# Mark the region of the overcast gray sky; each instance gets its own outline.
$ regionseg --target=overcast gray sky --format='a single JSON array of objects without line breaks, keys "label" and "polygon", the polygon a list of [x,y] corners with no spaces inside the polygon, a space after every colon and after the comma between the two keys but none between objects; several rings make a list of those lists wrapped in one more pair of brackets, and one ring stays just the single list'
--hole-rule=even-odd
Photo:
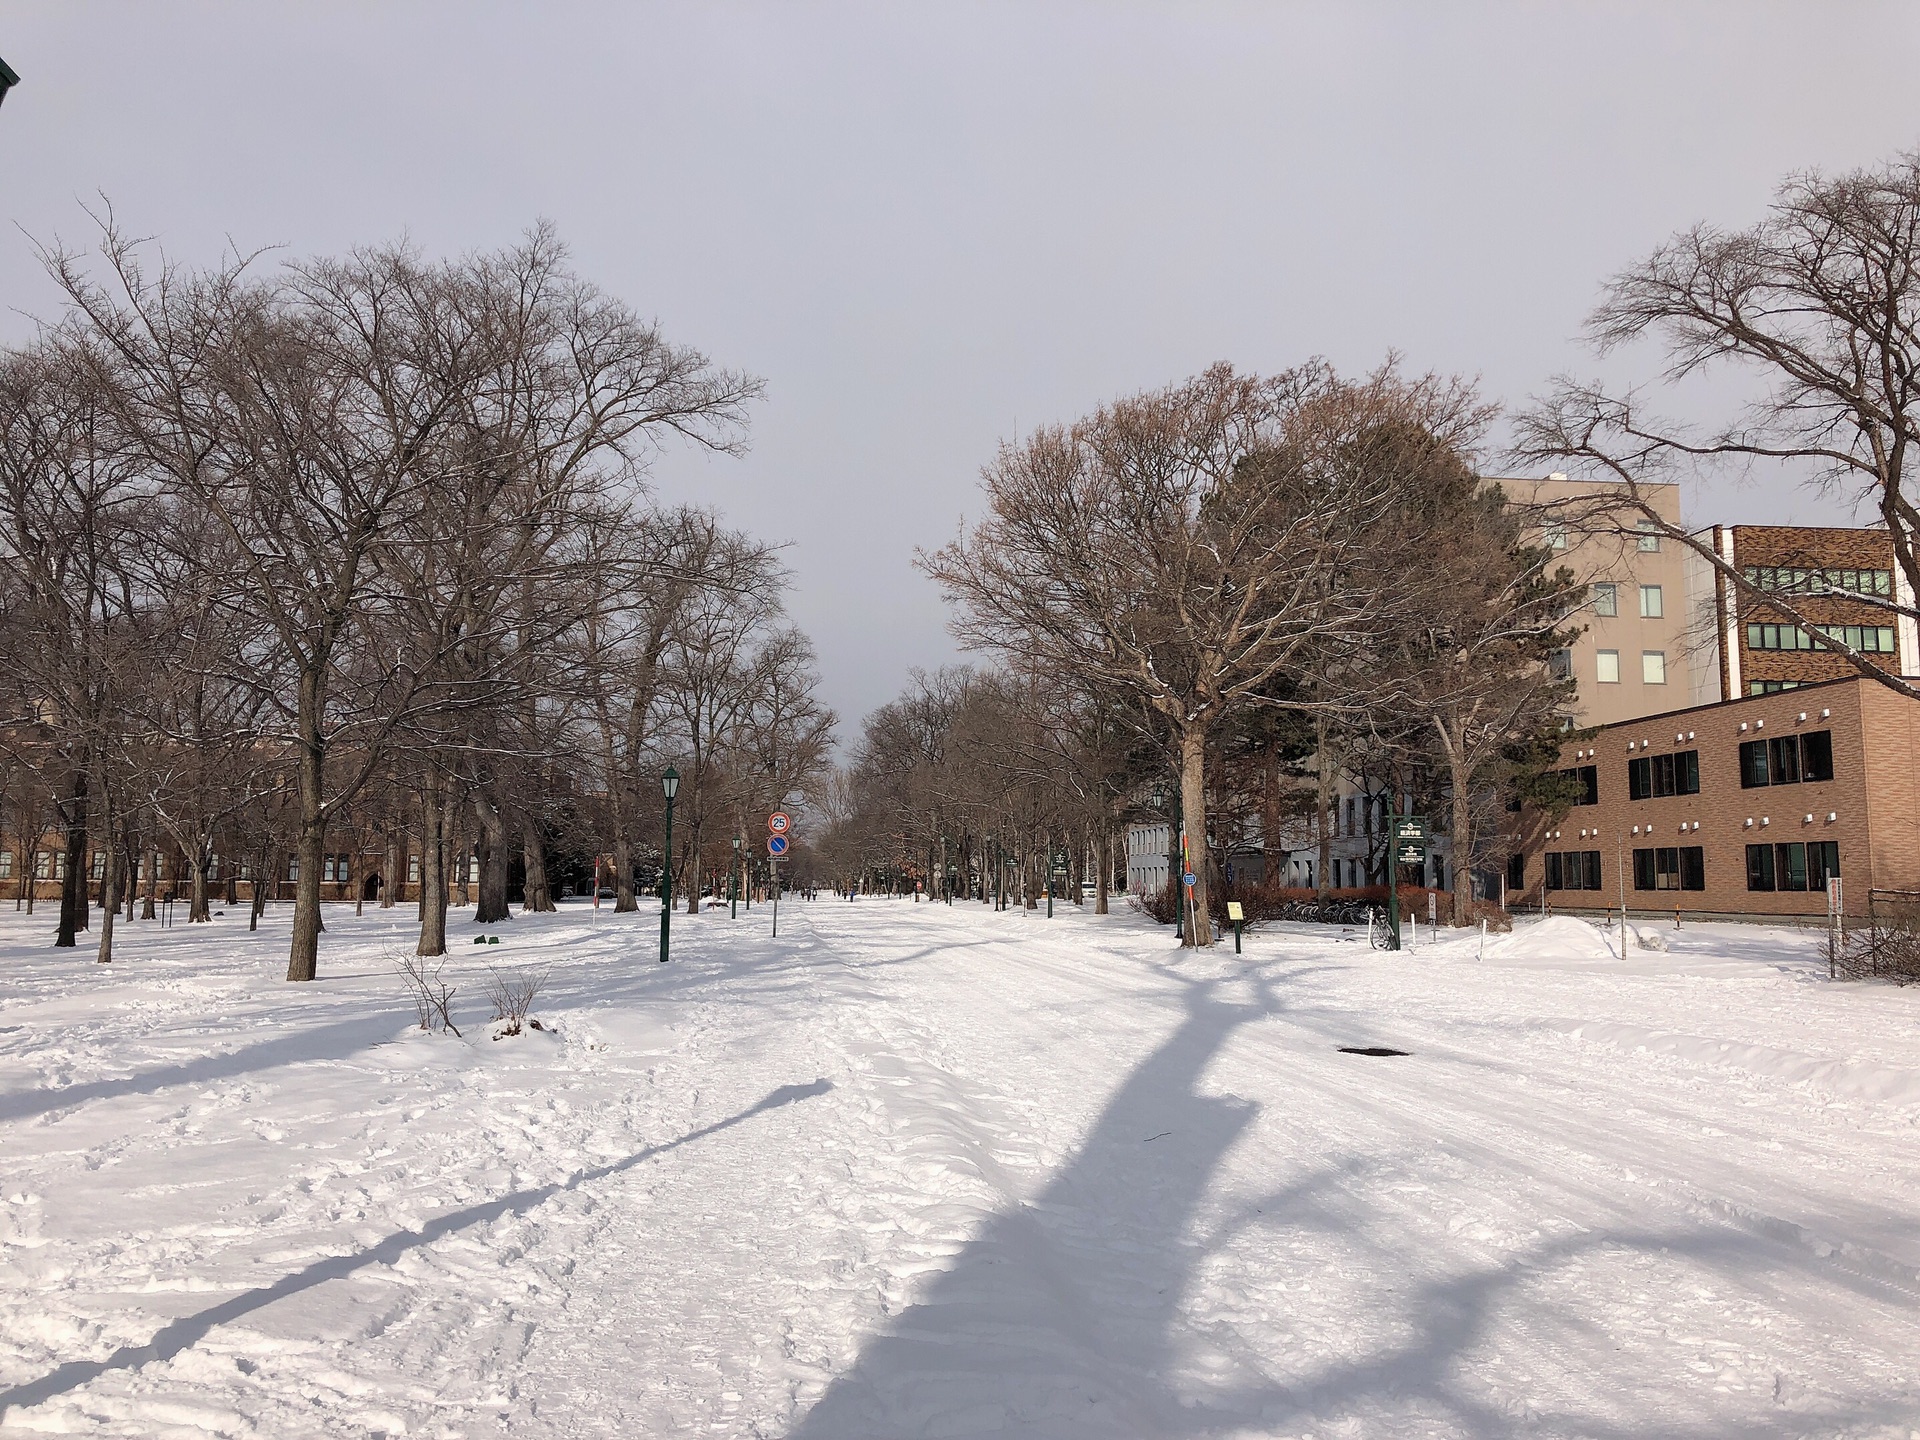
[{"label": "overcast gray sky", "polygon": [[[1690,221],[1749,222],[1786,171],[1859,166],[1920,142],[1920,6],[1909,4],[948,4],[124,4],[0,1],[0,53],[24,78],[0,111],[0,339],[19,339],[52,304],[29,238],[87,238],[81,203],[104,192],[125,221],[188,260],[277,243],[306,254],[407,234],[433,253],[501,245],[539,216],[555,220],[584,272],[660,320],[667,334],[769,381],[747,459],[665,456],[656,483],[790,546],[794,613],[819,645],[826,695],[849,726],[900,688],[910,667],[953,657],[937,592],[911,567],[914,546],[940,544],[977,505],[976,471],[1002,437],[1223,360],[1262,371],[1320,355],[1358,371],[1397,348],[1411,367],[1478,374],[1488,398],[1515,403],[1563,368],[1598,374],[1577,336],[1601,279]],[[1845,521],[1818,498],[1780,484],[1690,494],[1691,519]]]}]

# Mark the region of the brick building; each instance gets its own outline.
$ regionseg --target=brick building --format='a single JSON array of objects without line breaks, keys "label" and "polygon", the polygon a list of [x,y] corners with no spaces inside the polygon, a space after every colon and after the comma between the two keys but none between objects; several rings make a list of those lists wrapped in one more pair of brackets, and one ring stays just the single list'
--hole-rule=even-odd
[{"label": "brick building", "polygon": [[[1715,553],[1754,586],[1787,598],[1816,629],[1831,629],[1851,647],[1895,674],[1920,674],[1920,636],[1911,615],[1895,616],[1884,605],[1913,610],[1913,598],[1885,528],[1716,525],[1708,533]],[[1725,578],[1694,556],[1689,567],[1689,590],[1713,607],[1712,636],[1702,647],[1723,699],[1780,691],[1856,673],[1849,660],[1821,647],[1810,633],[1773,605],[1741,597]]]},{"label": "brick building", "polygon": [[1509,874],[1509,903],[1581,910],[1627,909],[1651,913],[1823,915],[1826,877],[1841,876],[1847,913],[1864,914],[1871,892],[1920,891],[1920,705],[1869,679],[1836,679],[1612,724],[1565,747],[1561,761],[1583,784],[1584,800],[1551,826],[1535,820]]}]

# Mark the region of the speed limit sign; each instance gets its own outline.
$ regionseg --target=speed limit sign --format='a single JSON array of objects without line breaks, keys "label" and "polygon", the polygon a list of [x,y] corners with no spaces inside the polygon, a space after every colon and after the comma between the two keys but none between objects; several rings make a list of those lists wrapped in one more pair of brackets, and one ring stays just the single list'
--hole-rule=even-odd
[{"label": "speed limit sign", "polygon": [[773,812],[768,819],[768,828],[771,833],[777,835],[783,835],[787,833],[791,824],[790,816],[785,812]]}]

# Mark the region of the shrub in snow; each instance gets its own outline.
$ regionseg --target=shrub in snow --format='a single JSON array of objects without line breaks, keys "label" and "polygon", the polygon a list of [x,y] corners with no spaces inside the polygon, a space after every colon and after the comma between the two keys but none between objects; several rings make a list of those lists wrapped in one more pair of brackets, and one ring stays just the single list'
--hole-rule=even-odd
[{"label": "shrub in snow", "polygon": [[425,957],[413,954],[403,954],[395,958],[395,968],[405,982],[416,1007],[420,1028],[429,1032],[448,1031],[457,1037],[461,1034],[450,1018],[449,1007],[454,991],[441,980],[441,970],[445,962],[443,957]]},{"label": "shrub in snow", "polygon": [[1920,906],[1897,903],[1874,903],[1873,912],[1864,927],[1853,929],[1834,950],[1834,975],[1852,979],[1887,979],[1899,984],[1920,982]]},{"label": "shrub in snow", "polygon": [[548,969],[502,973],[490,965],[486,993],[493,1006],[492,1022],[502,1022],[494,1032],[495,1039],[521,1034],[524,1025],[543,1029],[539,1021],[529,1019],[531,1008],[547,977]]}]

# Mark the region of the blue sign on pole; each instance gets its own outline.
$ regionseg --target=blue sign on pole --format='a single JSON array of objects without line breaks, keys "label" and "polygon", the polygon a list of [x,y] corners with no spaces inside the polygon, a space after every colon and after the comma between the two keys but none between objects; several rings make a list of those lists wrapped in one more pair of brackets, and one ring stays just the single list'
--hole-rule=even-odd
[{"label": "blue sign on pole", "polygon": [[1185,886],[1192,887],[1196,882],[1196,875],[1190,871],[1185,873],[1183,878]]},{"label": "blue sign on pole", "polygon": [[769,836],[768,849],[771,856],[778,857],[784,855],[788,848],[788,840],[785,835],[776,834]]}]

